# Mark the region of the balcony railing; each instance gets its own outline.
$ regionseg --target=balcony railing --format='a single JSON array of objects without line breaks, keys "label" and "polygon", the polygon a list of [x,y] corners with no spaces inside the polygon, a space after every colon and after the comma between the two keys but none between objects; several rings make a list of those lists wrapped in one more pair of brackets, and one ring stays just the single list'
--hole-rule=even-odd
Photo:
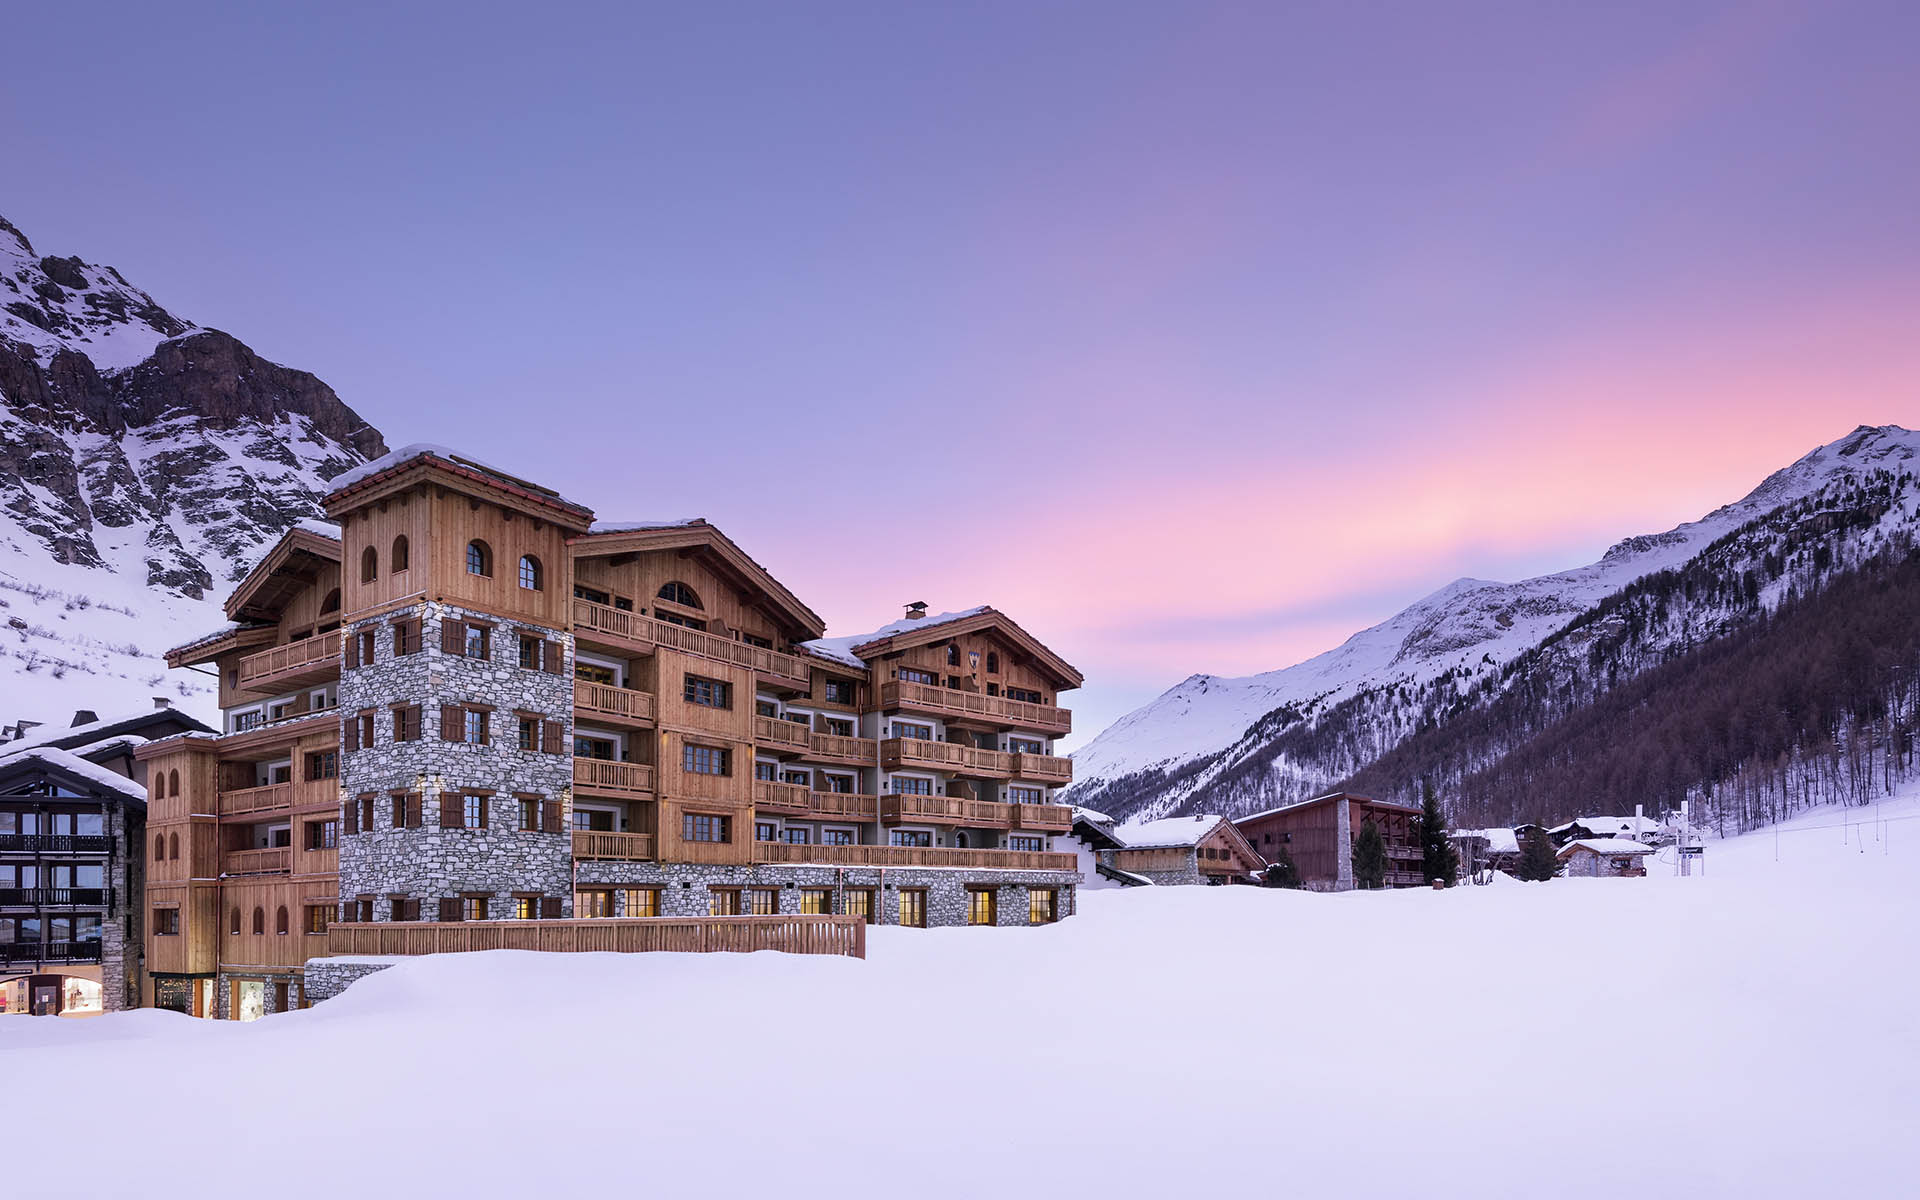
[{"label": "balcony railing", "polygon": [[436,923],[342,923],[329,927],[327,951],[330,955],[410,955],[512,949],[552,952],[747,952],[765,950],[814,955],[865,956],[865,917],[846,915],[787,915],[707,918],[617,918]]},{"label": "balcony railing", "polygon": [[655,772],[651,765],[575,757],[574,762],[574,781],[576,789],[598,793],[625,794],[652,794],[655,789]]},{"label": "balcony railing", "polygon": [[1071,733],[1071,710],[956,689],[897,681],[883,684],[881,690],[881,707],[886,710],[910,710],[1039,730],[1061,735]]},{"label": "balcony railing", "polygon": [[1067,871],[1078,870],[1075,854],[1058,852],[958,849],[930,847],[801,845],[773,842],[755,842],[754,861],[765,863],[808,863],[826,865],[888,867],[950,867],[984,869]]},{"label": "balcony railing", "polygon": [[651,724],[655,718],[655,697],[650,693],[584,680],[575,680],[575,707],[580,713],[617,722]]},{"label": "balcony railing", "polygon": [[240,687],[258,691],[268,685],[294,684],[337,677],[340,665],[340,632],[335,631],[278,646],[241,657],[238,666]]},{"label": "balcony railing", "polygon": [[1019,830],[1064,832],[1072,827],[1072,810],[1069,806],[1019,803],[1010,806],[1013,810],[1013,826]]},{"label": "balcony railing", "polygon": [[0,888],[0,905],[35,906],[97,906],[105,903],[107,891],[100,888],[69,888],[47,887],[17,888]]},{"label": "balcony railing", "polygon": [[877,748],[874,739],[816,732],[810,735],[807,754],[809,758],[843,761],[861,765],[873,765],[877,760]]},{"label": "balcony railing", "polygon": [[649,833],[588,831],[575,830],[572,835],[572,853],[574,858],[628,861],[652,861],[656,856],[654,835]]},{"label": "balcony railing", "polygon": [[573,619],[576,629],[599,633],[642,647],[660,646],[750,669],[775,679],[805,687],[810,679],[807,668],[799,657],[576,598],[573,602]]},{"label": "balcony railing", "polygon": [[1011,774],[1013,754],[974,747],[959,743],[913,738],[892,738],[880,742],[881,766],[889,770],[904,767],[914,767],[996,778],[1007,778]]},{"label": "balcony railing", "polygon": [[757,810],[776,811],[803,815],[808,811],[810,790],[806,785],[769,780],[755,779],[754,784],[754,805]]},{"label": "balcony railing", "polygon": [[955,797],[899,793],[882,796],[880,819],[885,823],[926,822],[1007,828],[1011,826],[1012,808],[1008,804]]},{"label": "balcony railing", "polygon": [[805,751],[809,746],[810,733],[807,724],[787,720],[756,715],[754,719],[754,740],[774,747],[796,751]]},{"label": "balcony railing", "polygon": [[222,871],[228,875],[241,875],[285,872],[291,868],[291,849],[285,847],[225,851],[223,858]]},{"label": "balcony railing", "polygon": [[292,803],[293,785],[289,783],[279,783],[249,788],[223,791],[218,794],[218,812],[222,815],[242,815],[290,808]]},{"label": "balcony railing", "polygon": [[0,834],[0,852],[43,853],[99,853],[111,850],[112,840],[108,835],[26,834]]},{"label": "balcony railing", "polygon": [[878,813],[878,797],[868,794],[821,792],[810,793],[808,815],[820,818],[866,821],[876,820]]},{"label": "balcony railing", "polygon": [[97,941],[65,941],[38,943],[29,942],[13,943],[0,943],[0,965],[11,965],[23,963],[89,963],[102,961],[101,943]]},{"label": "balcony railing", "polygon": [[1070,784],[1072,777],[1072,760],[1068,758],[1029,753],[1013,754],[1011,773],[1013,778],[1056,785]]}]

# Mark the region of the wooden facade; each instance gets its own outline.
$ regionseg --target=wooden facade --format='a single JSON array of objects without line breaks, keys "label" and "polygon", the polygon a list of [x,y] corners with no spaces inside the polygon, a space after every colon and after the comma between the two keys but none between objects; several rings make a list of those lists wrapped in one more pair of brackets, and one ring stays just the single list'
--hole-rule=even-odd
[{"label": "wooden facade", "polygon": [[1235,824],[1258,853],[1273,862],[1282,850],[1292,859],[1304,887],[1330,891],[1352,885],[1352,843],[1369,817],[1381,830],[1388,858],[1386,887],[1422,886],[1419,809],[1345,793],[1335,793],[1235,820]]}]

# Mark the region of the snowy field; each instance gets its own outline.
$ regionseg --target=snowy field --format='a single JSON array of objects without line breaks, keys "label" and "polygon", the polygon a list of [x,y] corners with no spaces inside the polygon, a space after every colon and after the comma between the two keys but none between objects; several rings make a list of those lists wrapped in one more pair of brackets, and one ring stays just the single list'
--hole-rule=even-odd
[{"label": "snowy field", "polygon": [[1710,845],[1706,877],[1676,880],[1665,862],[1647,879],[1323,896],[1245,889],[1156,889],[1086,896],[1081,918],[1038,930],[875,930],[868,961],[775,956],[540,956],[507,952],[417,961],[373,977],[323,1007],[238,1026],[148,1011],[83,1021],[0,1018],[0,1062],[15,1147],[74,1146],[75,1120],[109,1122],[83,1153],[11,1155],[4,1174],[16,1195],[84,1179],[91,1195],[270,1180],[279,1196],[1181,1196],[1219,1193],[1483,1196],[1911,1196],[1920,1156],[1920,882],[1920,801],[1818,812],[1771,833]]}]

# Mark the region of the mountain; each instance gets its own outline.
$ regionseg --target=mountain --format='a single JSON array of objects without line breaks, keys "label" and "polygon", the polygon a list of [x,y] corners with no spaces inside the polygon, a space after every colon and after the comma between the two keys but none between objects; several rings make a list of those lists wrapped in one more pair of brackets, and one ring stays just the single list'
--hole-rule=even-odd
[{"label": "mountain", "polygon": [[[1897,426],[1862,427],[1771,475],[1742,499],[1665,533],[1628,538],[1589,566],[1510,584],[1460,579],[1325,654],[1282,670],[1239,679],[1194,676],[1108,728],[1077,754],[1071,801],[1117,816],[1160,816],[1192,810],[1247,812],[1308,796],[1353,777],[1419,732],[1458,718],[1512,690],[1542,687],[1552,678],[1562,687],[1606,688],[1682,650],[1753,620],[1795,591],[1820,585],[1914,523],[1911,502],[1890,502],[1866,528],[1849,523],[1833,531],[1819,566],[1782,556],[1781,548],[1799,536],[1796,514],[1874,503],[1860,497],[1877,480],[1910,478],[1919,467],[1920,436]],[[1712,558],[1691,574],[1700,591],[1665,603],[1658,621],[1644,621],[1632,639],[1620,635],[1595,659],[1595,638],[1615,639],[1621,598],[1642,581],[1683,573],[1704,555]]]},{"label": "mountain", "polygon": [[221,621],[220,596],[296,520],[318,516],[329,478],[386,451],[384,439],[316,376],[265,360],[229,333],[201,327],[170,312],[111,267],[39,254],[24,233],[0,218],[0,689],[12,706],[3,716],[53,719],[76,707],[124,706],[165,694],[206,713],[212,686],[170,678],[158,654],[175,641]]}]

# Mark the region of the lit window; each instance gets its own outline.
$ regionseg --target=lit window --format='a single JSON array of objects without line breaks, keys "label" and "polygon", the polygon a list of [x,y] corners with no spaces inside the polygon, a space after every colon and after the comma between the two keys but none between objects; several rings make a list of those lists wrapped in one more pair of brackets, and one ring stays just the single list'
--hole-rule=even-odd
[{"label": "lit window", "polygon": [[1040,924],[1053,923],[1056,919],[1056,892],[1052,889],[1029,889],[1029,924]]},{"label": "lit window", "polygon": [[968,893],[968,925],[993,925],[995,921],[995,893],[988,889],[970,889]]}]

